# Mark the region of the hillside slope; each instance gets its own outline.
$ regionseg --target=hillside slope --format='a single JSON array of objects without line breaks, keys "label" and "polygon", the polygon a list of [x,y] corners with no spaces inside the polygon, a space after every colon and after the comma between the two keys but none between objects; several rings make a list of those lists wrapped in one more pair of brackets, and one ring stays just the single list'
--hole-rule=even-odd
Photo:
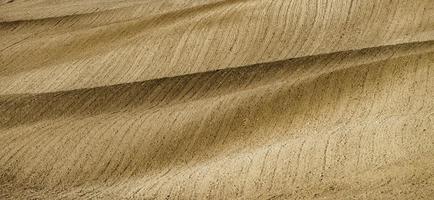
[{"label": "hillside slope", "polygon": [[159,1],[150,0],[66,1],[47,0],[27,1],[0,1],[0,199],[318,199],[431,199],[434,192],[434,0],[359,1],[301,0],[213,0],[195,1],[191,0]]}]

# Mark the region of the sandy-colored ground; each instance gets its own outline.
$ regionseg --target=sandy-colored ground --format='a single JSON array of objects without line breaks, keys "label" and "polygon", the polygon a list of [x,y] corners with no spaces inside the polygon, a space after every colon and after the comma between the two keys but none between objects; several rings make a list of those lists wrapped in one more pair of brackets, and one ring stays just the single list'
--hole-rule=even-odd
[{"label": "sandy-colored ground", "polygon": [[150,0],[0,0],[0,199],[434,199],[434,0],[424,0]]}]

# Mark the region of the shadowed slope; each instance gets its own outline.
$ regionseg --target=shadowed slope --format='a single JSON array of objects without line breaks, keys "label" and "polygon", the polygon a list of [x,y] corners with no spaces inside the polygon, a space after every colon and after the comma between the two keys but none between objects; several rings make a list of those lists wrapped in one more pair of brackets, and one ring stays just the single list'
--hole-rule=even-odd
[{"label": "shadowed slope", "polygon": [[[118,112],[139,107],[143,109],[155,109],[185,102],[237,92],[242,85],[249,88],[254,88],[269,84],[268,76],[273,76],[272,81],[281,80],[285,75],[290,73],[292,77],[296,77],[308,80],[319,75],[333,71],[382,61],[386,59],[397,58],[404,56],[424,53],[433,51],[434,42],[425,42],[376,48],[322,55],[254,65],[232,70],[215,71],[169,78],[95,88],[51,93],[6,95],[0,97],[2,117],[0,127],[9,127],[41,120],[78,115],[95,115],[107,112]],[[251,69],[260,70],[262,80],[257,83],[251,83]],[[306,69],[317,68],[324,64],[329,66],[329,70],[313,73]],[[208,86],[196,85],[196,81],[208,81]],[[240,81],[239,86],[233,86],[231,82],[220,80]],[[185,99],[188,94],[192,90],[197,92]],[[301,71],[293,71],[299,68],[307,68]],[[172,91],[178,91],[173,95],[167,95]]]}]

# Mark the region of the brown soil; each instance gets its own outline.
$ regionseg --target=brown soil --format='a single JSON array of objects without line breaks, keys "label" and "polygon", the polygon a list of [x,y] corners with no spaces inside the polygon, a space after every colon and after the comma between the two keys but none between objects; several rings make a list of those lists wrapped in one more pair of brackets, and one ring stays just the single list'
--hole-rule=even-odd
[{"label": "brown soil", "polygon": [[434,195],[434,0],[359,1],[259,0],[146,0],[79,0],[69,1],[59,0],[11,1],[0,1],[0,199],[432,199]]}]

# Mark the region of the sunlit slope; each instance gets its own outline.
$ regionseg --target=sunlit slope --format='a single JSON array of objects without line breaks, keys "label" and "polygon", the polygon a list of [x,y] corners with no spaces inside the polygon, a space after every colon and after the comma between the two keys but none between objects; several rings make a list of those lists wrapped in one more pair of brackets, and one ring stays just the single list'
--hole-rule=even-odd
[{"label": "sunlit slope", "polygon": [[[420,0],[374,1],[370,0],[354,1],[345,0],[335,1],[282,0],[274,1],[259,0],[197,1],[144,1],[108,1],[104,3],[97,1],[78,1],[74,3],[53,3],[56,1],[44,1],[35,5],[17,0],[11,3],[0,6],[0,17],[8,19],[0,25],[0,66],[0,94],[51,92],[135,82],[248,65],[336,52],[404,43],[430,41],[434,38],[433,12],[434,4],[433,0]],[[91,7],[95,12],[87,12]],[[43,14],[37,14],[42,8]],[[33,14],[35,19],[27,16]]]}]

